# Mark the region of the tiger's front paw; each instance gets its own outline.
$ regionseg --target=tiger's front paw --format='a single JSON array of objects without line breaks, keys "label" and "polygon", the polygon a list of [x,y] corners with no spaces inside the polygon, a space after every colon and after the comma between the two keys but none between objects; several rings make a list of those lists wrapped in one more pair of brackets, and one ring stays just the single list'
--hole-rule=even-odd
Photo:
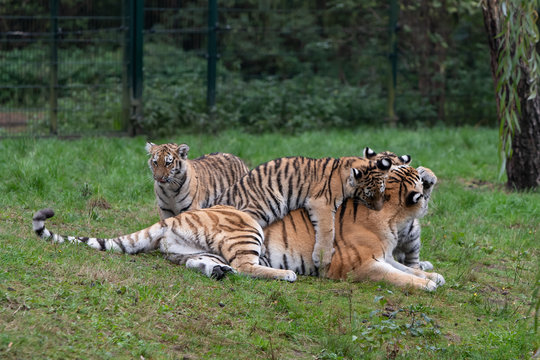
[{"label": "tiger's front paw", "polygon": [[429,189],[437,183],[437,178],[433,172],[430,169],[426,168],[420,166],[420,167],[417,168],[417,170],[423,183],[423,185],[425,190]]},{"label": "tiger's front paw", "polygon": [[316,244],[313,251],[312,258],[315,266],[319,268],[319,269],[323,269],[329,266],[331,262],[335,249],[332,248],[328,249],[324,248],[321,246]]},{"label": "tiger's front paw", "polygon": [[434,267],[431,262],[427,261],[420,261],[418,265],[418,268],[421,270],[425,271],[432,270]]},{"label": "tiger's front paw", "polygon": [[441,286],[445,284],[445,280],[443,276],[437,273],[433,272],[431,273],[426,273],[428,274],[427,277],[431,280],[437,284],[437,286]]}]

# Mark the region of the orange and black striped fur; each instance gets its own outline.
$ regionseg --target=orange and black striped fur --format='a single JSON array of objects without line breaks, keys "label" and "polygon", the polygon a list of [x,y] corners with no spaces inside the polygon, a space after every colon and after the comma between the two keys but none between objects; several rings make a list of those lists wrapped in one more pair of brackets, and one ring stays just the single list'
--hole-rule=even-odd
[{"label": "orange and black striped fur", "polygon": [[55,215],[51,209],[44,209],[37,212],[33,218],[33,229],[40,238],[57,243],[69,242],[76,243],[84,243],[93,248],[100,250],[110,250],[123,253],[134,254],[157,250],[165,254],[166,258],[174,262],[200,271],[209,277],[222,278],[226,272],[235,270],[241,273],[257,277],[287,280],[292,282],[296,280],[296,275],[293,271],[276,269],[259,265],[259,257],[264,255],[263,234],[261,226],[247,214],[227,206],[215,206],[211,208],[188,211],[161,221],[147,228],[132,234],[108,239],[68,236],[63,236],[53,233],[45,227],[45,220]]},{"label": "orange and black striped fur", "polygon": [[[408,267],[394,260],[392,253],[399,240],[399,234],[411,219],[421,218],[426,210],[426,200],[423,194],[423,184],[418,171],[412,167],[403,165],[391,168],[386,185],[385,196],[386,200],[381,211],[372,211],[350,200],[343,203],[336,212],[335,227],[335,253],[328,269],[321,274],[332,279],[346,279],[379,281],[383,280],[402,287],[410,286],[431,291],[444,283],[443,277],[435,273],[428,273],[421,270]],[[292,212],[282,220],[274,223],[264,229],[266,253],[260,263],[280,269],[290,269],[304,275],[319,275],[319,270],[310,257],[315,245],[315,232],[306,210],[300,209]]]},{"label": "orange and black striped fur", "polygon": [[156,145],[152,143],[146,143],[146,149],[150,157],[148,163],[154,177],[154,188],[161,220],[171,217],[188,210],[206,208],[215,204],[216,197],[227,188],[237,181],[250,170],[245,163],[236,156],[225,153],[215,153],[203,156],[193,160],[188,159],[189,146],[185,144],[168,144]]},{"label": "orange and black striped fur", "polygon": [[[398,243],[393,252],[394,258],[399,262],[409,267],[417,268],[423,270],[430,270],[434,268],[430,261],[420,261],[419,257],[421,245],[421,228],[419,220],[415,218],[410,220],[400,231],[398,235]],[[437,181],[437,178],[431,170],[423,167],[418,167],[417,169],[423,184],[423,194],[427,208],[432,192]],[[364,157],[374,160],[382,158],[390,158],[394,165],[408,165],[412,159],[409,155],[397,156],[393,153],[387,151],[378,153],[367,147],[364,150]]]},{"label": "orange and black striped fur", "polygon": [[358,157],[312,159],[303,157],[290,157],[273,160],[258,166],[227,190],[218,199],[216,203],[233,206],[249,214],[263,227],[282,218],[292,210],[303,208],[315,231],[315,244],[313,248],[312,259],[317,266],[325,267],[331,262],[334,236],[334,220],[335,212],[345,199],[351,198],[375,210],[379,210],[383,207],[386,177],[391,164],[390,160],[384,159],[373,161]]}]

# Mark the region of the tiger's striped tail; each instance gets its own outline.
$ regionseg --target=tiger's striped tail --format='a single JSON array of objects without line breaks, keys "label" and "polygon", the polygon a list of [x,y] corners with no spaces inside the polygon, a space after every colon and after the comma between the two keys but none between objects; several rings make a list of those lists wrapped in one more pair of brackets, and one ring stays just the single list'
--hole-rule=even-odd
[{"label": "tiger's striped tail", "polygon": [[84,237],[76,236],[65,236],[53,233],[45,227],[45,221],[54,216],[54,211],[49,208],[37,211],[33,217],[33,229],[37,236],[44,240],[56,243],[62,243],[66,242],[75,243],[83,243],[95,249],[104,251],[109,250],[117,252],[133,254],[155,250],[159,247],[159,241],[167,228],[164,223],[158,223],[148,228],[133,234],[121,236],[121,237],[105,239],[101,238]]}]

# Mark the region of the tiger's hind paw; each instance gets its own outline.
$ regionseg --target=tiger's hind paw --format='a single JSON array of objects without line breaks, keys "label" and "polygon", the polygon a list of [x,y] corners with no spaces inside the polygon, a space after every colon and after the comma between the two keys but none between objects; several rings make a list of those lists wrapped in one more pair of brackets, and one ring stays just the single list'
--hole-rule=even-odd
[{"label": "tiger's hind paw", "polygon": [[289,282],[295,282],[297,278],[297,276],[295,272],[291,270],[287,270],[287,275],[282,279]]},{"label": "tiger's hind paw", "polygon": [[222,280],[229,272],[233,272],[234,274],[234,269],[229,266],[223,265],[217,265],[213,267],[212,272],[210,277],[217,280]]}]

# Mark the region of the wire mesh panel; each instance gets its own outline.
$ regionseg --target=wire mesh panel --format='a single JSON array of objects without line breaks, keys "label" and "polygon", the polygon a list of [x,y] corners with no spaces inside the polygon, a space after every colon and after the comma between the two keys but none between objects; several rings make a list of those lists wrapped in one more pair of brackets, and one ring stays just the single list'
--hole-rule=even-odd
[{"label": "wire mesh panel", "polygon": [[208,1],[146,0],[144,6],[144,123],[139,125],[146,129],[155,129],[159,127],[162,132],[178,131],[185,126],[192,126],[206,116],[206,46],[208,30],[206,23]]},{"label": "wire mesh panel", "polygon": [[122,3],[100,7],[97,2],[78,2],[55,0],[32,0],[23,2],[9,1],[7,5],[0,8],[0,66],[2,70],[0,77],[0,136],[25,135],[46,135],[52,133],[62,135],[86,134],[95,132],[102,133],[123,130],[125,105],[122,97],[124,60],[123,51],[126,30],[125,19],[122,15]]},{"label": "wire mesh panel", "polygon": [[326,127],[353,127],[363,123],[432,124],[438,122],[489,125],[496,114],[485,37],[476,8],[441,6],[434,3],[403,0],[343,2],[339,1],[271,0],[111,0],[89,1],[57,0],[5,0],[0,12],[0,136],[58,134],[63,135],[101,133],[116,131],[169,133],[187,128],[215,130],[225,127],[243,128],[250,131],[301,131]]}]

